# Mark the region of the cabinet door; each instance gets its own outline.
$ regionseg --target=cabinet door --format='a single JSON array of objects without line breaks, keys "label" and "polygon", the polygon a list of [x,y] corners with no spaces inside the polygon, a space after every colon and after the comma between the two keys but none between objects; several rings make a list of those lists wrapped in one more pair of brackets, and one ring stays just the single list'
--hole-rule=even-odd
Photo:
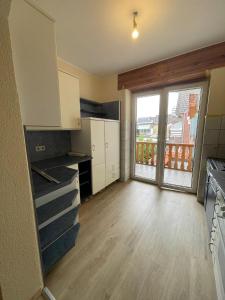
[{"label": "cabinet door", "polygon": [[119,122],[105,121],[105,145],[106,165],[106,185],[108,185],[119,178],[119,163],[120,157],[119,153],[120,149],[120,134],[119,130],[120,130]]},{"label": "cabinet door", "polygon": [[13,60],[14,64],[16,82],[20,104],[23,124],[33,126],[61,126],[61,121],[59,95],[57,67],[54,23],[51,19],[25,1],[12,1],[12,5],[9,18],[9,23],[11,39]]},{"label": "cabinet door", "polygon": [[105,187],[105,163],[97,165],[93,165],[93,161],[92,164],[92,193],[95,194],[101,190]]},{"label": "cabinet door", "polygon": [[120,177],[120,164],[115,164],[115,167],[113,175],[114,180],[118,180]]},{"label": "cabinet door", "polygon": [[104,138],[105,140],[104,133],[104,121],[102,120],[90,120],[91,134],[91,146],[92,150],[91,151],[93,159],[92,160],[93,166],[101,164],[104,164],[105,166],[105,143]]},{"label": "cabinet door", "polygon": [[79,79],[73,76],[62,71],[58,71],[59,81],[60,102],[61,110],[61,119],[62,127],[65,128],[81,129],[80,122],[80,105],[79,84]]}]

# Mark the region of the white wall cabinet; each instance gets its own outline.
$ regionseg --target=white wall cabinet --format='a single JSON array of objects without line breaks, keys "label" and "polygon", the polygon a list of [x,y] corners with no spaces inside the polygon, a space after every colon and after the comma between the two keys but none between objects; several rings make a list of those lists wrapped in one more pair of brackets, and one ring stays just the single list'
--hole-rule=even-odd
[{"label": "white wall cabinet", "polygon": [[61,112],[61,124],[62,128],[66,128],[79,129],[81,128],[80,117],[80,99],[79,84],[79,80],[78,78],[60,70],[58,71],[59,83],[60,102]]},{"label": "white wall cabinet", "polygon": [[58,82],[57,66],[54,21],[37,8],[23,0],[13,0],[9,18],[12,51],[16,78],[16,82],[19,96],[23,124],[30,126],[61,126],[61,119],[60,104]]},{"label": "white wall cabinet", "polygon": [[82,130],[77,132],[74,131],[72,134],[72,151],[84,153],[88,154],[92,156],[92,193],[95,194],[114,181],[120,178],[120,125],[119,121],[99,119],[95,118],[82,118],[81,121],[82,126]]}]

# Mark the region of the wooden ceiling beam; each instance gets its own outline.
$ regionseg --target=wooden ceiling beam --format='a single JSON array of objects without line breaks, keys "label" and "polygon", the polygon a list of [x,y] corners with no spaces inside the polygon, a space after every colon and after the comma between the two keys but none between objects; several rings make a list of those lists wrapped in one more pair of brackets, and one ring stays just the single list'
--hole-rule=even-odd
[{"label": "wooden ceiling beam", "polygon": [[216,68],[220,67],[225,66],[225,42],[224,42],[207,47],[197,50],[152,64],[136,69],[123,73],[118,75],[118,89],[129,89],[132,91],[136,91],[144,89],[160,87],[160,86],[174,84],[191,81],[203,78],[207,76],[207,71]]}]

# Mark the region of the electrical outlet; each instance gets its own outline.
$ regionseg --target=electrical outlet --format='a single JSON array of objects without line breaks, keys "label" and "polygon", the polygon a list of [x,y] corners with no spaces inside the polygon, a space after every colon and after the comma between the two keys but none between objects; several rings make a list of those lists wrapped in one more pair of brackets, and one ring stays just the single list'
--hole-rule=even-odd
[{"label": "electrical outlet", "polygon": [[36,145],[35,147],[35,151],[38,152],[45,151],[46,149],[45,145]]}]

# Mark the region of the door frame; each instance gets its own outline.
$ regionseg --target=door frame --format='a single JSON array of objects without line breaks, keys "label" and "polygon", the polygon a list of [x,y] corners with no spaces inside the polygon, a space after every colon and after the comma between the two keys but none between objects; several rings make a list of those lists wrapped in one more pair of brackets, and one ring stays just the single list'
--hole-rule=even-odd
[{"label": "door frame", "polygon": [[131,163],[130,161],[131,169],[131,178],[137,180],[149,183],[158,185],[158,179],[160,175],[159,172],[159,168],[156,167],[156,178],[157,179],[153,180],[135,175],[136,155],[136,122],[137,102],[137,98],[140,97],[159,95],[160,95],[159,114],[158,133],[157,154],[157,160],[160,154],[160,149],[159,132],[162,130],[160,124],[162,124],[161,118],[161,111],[163,110],[162,105],[162,89],[158,89],[156,90],[151,90],[132,94],[131,101],[132,101],[131,106]]},{"label": "door frame", "polygon": [[[197,193],[200,166],[202,149],[202,145],[204,130],[205,118],[207,110],[208,87],[209,83],[208,80],[191,83],[175,85],[167,87],[160,89],[147,91],[139,93],[135,93],[132,95],[131,112],[132,125],[131,128],[131,178],[137,180],[149,183],[157,184],[160,188],[164,188],[179,191],[193,193]],[[202,88],[201,100],[199,108],[199,115],[195,146],[194,163],[192,174],[192,188],[184,187],[170,184],[166,184],[163,182],[164,172],[164,155],[167,120],[168,94],[170,92],[191,89],[195,88]],[[158,130],[158,135],[157,156],[158,166],[156,166],[156,179],[155,181],[145,178],[139,177],[135,175],[136,141],[136,120],[137,102],[137,98],[141,96],[153,95],[158,94],[160,95],[160,110]]]}]

